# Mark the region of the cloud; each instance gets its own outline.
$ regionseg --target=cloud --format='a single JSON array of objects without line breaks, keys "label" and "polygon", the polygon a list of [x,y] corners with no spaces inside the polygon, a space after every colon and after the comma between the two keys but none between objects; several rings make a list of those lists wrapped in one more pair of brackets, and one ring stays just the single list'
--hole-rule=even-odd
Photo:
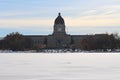
[{"label": "cloud", "polygon": [[[120,5],[109,5],[107,6],[108,5],[100,7],[99,7],[87,10],[86,11],[80,12],[80,14],[75,17],[73,17],[73,14],[69,16],[70,15],[66,15],[66,17],[62,17],[65,19],[66,25],[67,26],[72,26],[72,27],[76,26],[81,27],[81,26],[83,27],[87,26],[91,27],[96,26],[94,27],[99,26],[97,27],[102,26],[120,26]],[[54,19],[56,18],[48,17],[50,18],[43,17],[41,18],[42,15],[44,13],[47,14],[49,12],[44,11],[46,12],[43,11],[43,13],[40,12],[39,13],[41,13],[40,16],[36,17],[31,17],[32,14],[32,16],[38,13],[35,11],[36,12],[26,12],[28,11],[21,13],[18,12],[14,13],[10,12],[12,13],[0,13],[0,16],[3,17],[1,16],[5,17],[6,16],[7,18],[2,18],[4,19],[1,18],[0,21],[0,27],[5,27],[12,26],[14,29],[14,27],[18,27],[19,28],[21,26],[27,27],[32,26],[40,26],[38,27],[47,26],[53,26],[54,22]],[[21,18],[13,18],[15,16],[19,16],[22,15],[23,17]],[[23,15],[29,15],[31,16],[27,18]],[[69,8],[70,10],[72,9],[73,11],[73,8]],[[8,18],[8,17],[12,17],[10,18]]]},{"label": "cloud", "polygon": [[3,20],[4,19],[0,20],[0,27],[1,27],[5,26],[3,27],[7,26],[5,27],[12,26],[13,28],[18,27],[18,28],[22,26],[25,27],[32,26],[36,27],[34,26],[50,26],[51,22],[53,25],[53,20],[49,19],[5,19]]},{"label": "cloud", "polygon": [[74,26],[91,26],[89,27],[93,26],[91,27],[96,26],[94,27],[99,26],[97,27],[102,26],[120,26],[120,6],[118,5],[112,5],[110,6],[105,6],[90,10],[86,11],[85,11],[82,13],[76,18],[72,18],[66,19],[68,25],[71,26],[69,25]]},{"label": "cloud", "polygon": [[[120,19],[120,14],[113,14],[115,15],[111,14],[113,15],[100,15],[84,16],[76,18],[65,18],[66,26],[74,26],[72,27],[77,26],[79,27],[84,26],[91,26],[89,27],[93,26],[91,27],[96,26],[94,27],[99,26],[120,26],[120,21],[119,23]],[[35,26],[33,27],[37,26],[41,27],[42,26],[53,26],[54,23],[54,19],[50,19],[46,18],[48,19],[34,18],[31,18],[27,19],[4,19],[0,20],[0,27],[7,26],[17,27],[24,26],[24,27]]]},{"label": "cloud", "polygon": [[79,26],[84,27],[82,26],[87,27],[89,26],[90,27],[94,27],[107,26],[120,26],[120,22],[119,24],[120,19],[83,19],[80,18],[76,19],[71,19],[65,20],[68,22],[66,24],[69,26],[74,26],[72,27],[76,26],[81,27]]},{"label": "cloud", "polygon": [[116,13],[120,13],[120,5],[107,5],[109,6],[105,5],[107,6],[102,6],[101,8],[101,6],[93,9],[89,9],[89,10],[83,12],[82,15],[98,15],[109,14],[110,13],[111,14]]}]

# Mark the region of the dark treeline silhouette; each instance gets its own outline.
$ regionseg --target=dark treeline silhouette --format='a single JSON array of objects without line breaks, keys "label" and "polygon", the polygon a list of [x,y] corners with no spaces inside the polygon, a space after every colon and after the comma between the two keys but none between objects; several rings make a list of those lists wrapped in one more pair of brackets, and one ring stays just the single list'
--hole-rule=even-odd
[{"label": "dark treeline silhouette", "polygon": [[[120,49],[120,36],[119,38],[118,34],[97,34],[95,35],[88,35],[80,41],[80,50],[86,50],[91,51],[89,50],[100,51],[108,51],[108,49],[112,51],[115,51],[116,49]],[[39,45],[38,43],[38,46],[35,46],[33,41],[29,38],[24,36],[21,34],[17,32],[13,33],[15,32],[11,33],[7,35],[1,40],[0,41],[0,49],[3,50],[10,50],[17,51],[32,50],[44,50],[46,49],[47,51],[47,47],[44,46],[47,45],[47,37],[44,42],[45,45]],[[69,52],[71,48],[72,51],[75,51],[75,46],[72,44],[74,44],[74,40],[71,40],[71,45],[69,46],[71,46],[69,50],[68,48]]]},{"label": "dark treeline silhouette", "polygon": [[94,35],[88,36],[82,40],[80,44],[81,44],[81,49],[84,50],[95,50],[98,51],[96,50],[100,51],[98,50],[102,51],[100,50],[107,51],[109,48],[112,52],[113,51],[116,49],[120,49],[120,39],[117,34],[100,34],[98,35]]},{"label": "dark treeline silhouette", "polygon": [[13,33],[15,32],[9,34],[1,40],[0,41],[0,48],[3,50],[11,50],[16,51],[21,50],[19,51],[28,50],[32,49],[33,43],[31,39],[25,37],[21,34],[20,34],[17,32]]}]

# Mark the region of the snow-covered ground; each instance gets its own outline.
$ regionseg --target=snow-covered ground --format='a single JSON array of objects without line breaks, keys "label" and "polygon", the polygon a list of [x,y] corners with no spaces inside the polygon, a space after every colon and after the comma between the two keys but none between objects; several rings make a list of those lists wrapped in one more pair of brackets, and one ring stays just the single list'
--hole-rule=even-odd
[{"label": "snow-covered ground", "polygon": [[116,53],[104,54],[105,53],[99,54],[101,53],[95,54],[87,54],[78,54],[74,53],[58,54],[53,53],[49,54],[45,53],[42,54],[34,53],[27,54],[23,53],[22,54],[16,53],[18,54],[12,53],[1,53],[0,56],[0,80],[120,80],[120,55],[119,53],[115,54]]}]

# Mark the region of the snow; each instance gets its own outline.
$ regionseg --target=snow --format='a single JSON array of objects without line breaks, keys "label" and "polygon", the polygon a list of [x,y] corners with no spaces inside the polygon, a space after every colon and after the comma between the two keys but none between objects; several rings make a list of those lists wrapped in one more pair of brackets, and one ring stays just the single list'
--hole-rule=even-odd
[{"label": "snow", "polygon": [[96,53],[98,54],[92,53],[88,54],[84,53],[79,54],[77,53],[62,53],[64,54],[56,53],[57,54],[53,53],[49,54],[45,53],[29,53],[31,54],[25,53],[16,53],[18,54],[12,53],[1,53],[0,56],[0,80],[120,80],[120,54],[118,53],[107,53],[109,54],[103,53]]}]

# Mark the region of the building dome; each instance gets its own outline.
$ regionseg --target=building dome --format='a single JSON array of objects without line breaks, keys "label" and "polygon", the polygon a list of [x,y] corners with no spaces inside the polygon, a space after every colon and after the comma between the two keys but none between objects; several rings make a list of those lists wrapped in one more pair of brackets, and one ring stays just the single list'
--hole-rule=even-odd
[{"label": "building dome", "polygon": [[64,19],[62,18],[60,13],[58,13],[58,16],[55,20],[55,24],[64,24]]}]

